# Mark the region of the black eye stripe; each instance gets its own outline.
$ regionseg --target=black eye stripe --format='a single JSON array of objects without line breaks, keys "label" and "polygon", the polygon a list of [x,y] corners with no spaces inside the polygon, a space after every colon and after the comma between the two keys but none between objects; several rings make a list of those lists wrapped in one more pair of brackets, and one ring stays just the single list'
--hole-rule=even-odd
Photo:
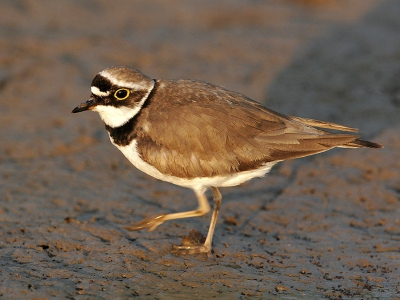
[{"label": "black eye stripe", "polygon": [[106,78],[99,74],[97,75],[96,75],[92,82],[91,86],[94,86],[98,88],[101,92],[105,92],[109,91],[112,87],[112,85],[110,81]]}]

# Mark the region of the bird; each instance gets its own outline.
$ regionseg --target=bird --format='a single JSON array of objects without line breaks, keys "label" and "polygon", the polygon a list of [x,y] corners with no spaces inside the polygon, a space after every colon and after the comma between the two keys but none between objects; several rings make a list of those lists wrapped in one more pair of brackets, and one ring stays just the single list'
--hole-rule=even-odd
[{"label": "bird", "polygon": [[222,199],[220,188],[236,186],[256,177],[264,177],[274,165],[285,160],[299,158],[323,152],[335,148],[384,148],[381,144],[360,139],[358,129],[329,122],[281,114],[270,109],[244,95],[214,84],[193,80],[152,79],[138,70],[124,66],[113,66],[98,73],[92,81],[90,98],[73,109],[72,114],[89,110],[98,112],[105,124],[110,140],[136,168],[157,179],[194,190],[199,205],[195,210],[151,216],[135,224],[126,226],[127,230],[136,230],[147,229],[151,231],[167,221],[205,215],[210,211],[211,207],[205,193],[210,188],[212,192],[214,206],[208,232],[203,244],[175,246],[177,249],[191,253],[212,253],[212,241]]}]

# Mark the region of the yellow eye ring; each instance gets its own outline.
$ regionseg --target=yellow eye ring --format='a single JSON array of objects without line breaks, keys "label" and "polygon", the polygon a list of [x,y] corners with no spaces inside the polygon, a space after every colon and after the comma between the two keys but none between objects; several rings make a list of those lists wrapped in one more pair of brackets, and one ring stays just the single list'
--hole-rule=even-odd
[{"label": "yellow eye ring", "polygon": [[114,94],[114,97],[118,100],[124,100],[128,98],[130,94],[130,90],[125,88],[120,88],[122,89],[118,89]]}]

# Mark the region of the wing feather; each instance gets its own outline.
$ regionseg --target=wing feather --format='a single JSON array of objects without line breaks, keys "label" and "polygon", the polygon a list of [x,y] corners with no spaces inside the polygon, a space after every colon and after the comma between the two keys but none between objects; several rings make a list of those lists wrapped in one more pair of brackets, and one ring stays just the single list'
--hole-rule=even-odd
[{"label": "wing feather", "polygon": [[[147,129],[138,134],[138,142],[140,146],[142,158],[149,163],[158,167],[159,171],[173,176],[193,178],[200,177],[207,177],[230,174],[234,172],[255,169],[266,163],[301,157],[325,151],[335,147],[354,147],[359,144],[355,143],[357,136],[350,134],[336,134],[321,130],[315,127],[355,132],[355,128],[325,122],[281,115],[242,95],[226,90],[221,87],[200,82],[179,80],[181,81],[159,81],[160,87],[154,94],[151,100],[152,105],[142,109],[141,117],[143,122],[147,122]],[[168,101],[164,98],[168,95]]]}]

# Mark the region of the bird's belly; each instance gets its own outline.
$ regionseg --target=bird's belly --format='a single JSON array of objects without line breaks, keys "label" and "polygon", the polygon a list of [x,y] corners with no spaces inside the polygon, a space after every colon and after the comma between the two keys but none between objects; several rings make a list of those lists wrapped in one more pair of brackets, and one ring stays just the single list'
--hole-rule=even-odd
[{"label": "bird's belly", "polygon": [[267,163],[257,169],[253,170],[244,171],[223,176],[189,178],[182,178],[167,174],[162,173],[142,159],[137,149],[137,143],[135,139],[132,143],[126,146],[120,146],[113,143],[135,167],[145,173],[157,179],[175,184],[176,185],[185,187],[197,190],[201,190],[211,186],[218,187],[224,187],[235,186],[256,177],[262,177],[269,172],[272,167],[276,162]]}]

